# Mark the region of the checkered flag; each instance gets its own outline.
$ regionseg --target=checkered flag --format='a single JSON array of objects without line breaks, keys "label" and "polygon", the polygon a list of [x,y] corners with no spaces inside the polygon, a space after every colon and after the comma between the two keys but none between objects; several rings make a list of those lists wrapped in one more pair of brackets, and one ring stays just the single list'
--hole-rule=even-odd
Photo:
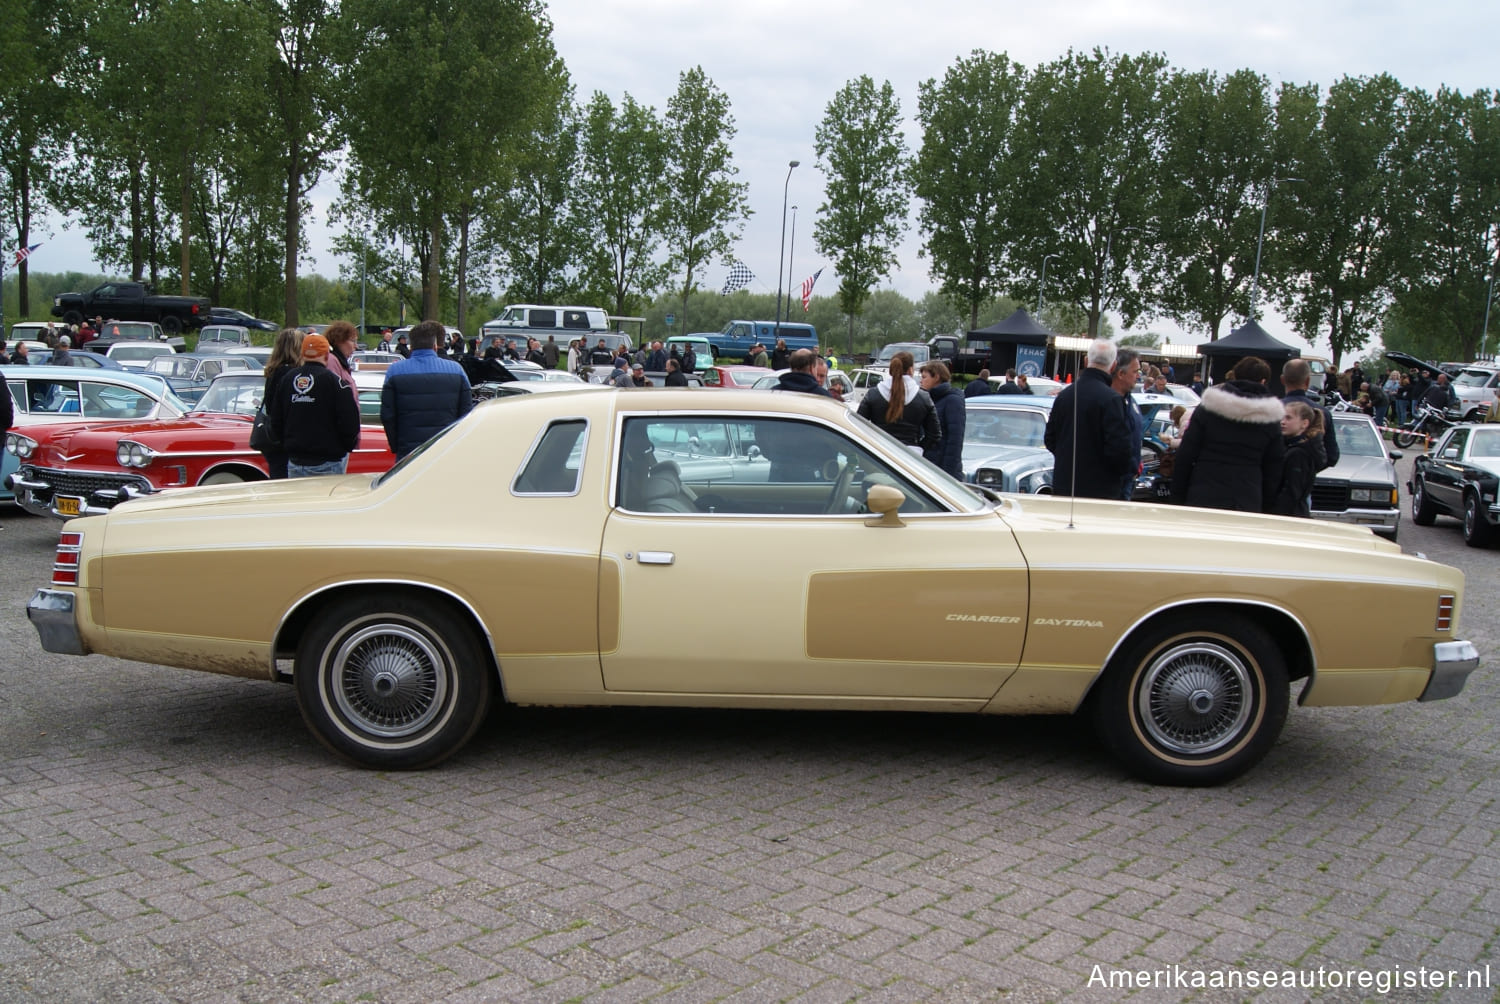
[{"label": "checkered flag", "polygon": [[750,269],[741,262],[735,261],[732,266],[721,291],[721,295],[726,296],[733,292],[746,286],[755,278]]}]

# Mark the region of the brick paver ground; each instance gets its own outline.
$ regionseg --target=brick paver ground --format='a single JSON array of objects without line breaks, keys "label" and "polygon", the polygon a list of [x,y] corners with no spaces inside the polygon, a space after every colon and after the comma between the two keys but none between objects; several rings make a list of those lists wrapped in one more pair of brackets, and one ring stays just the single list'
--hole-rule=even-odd
[{"label": "brick paver ground", "polygon": [[[291,688],[108,660],[43,654],[21,608],[50,565],[56,524],[0,513],[0,886],[0,1001],[244,1001],[982,1001],[1119,1000],[1125,992],[1089,981],[1122,969],[1182,973],[1345,971],[1492,970],[1487,988],[1200,990],[1170,985],[1136,992],[1144,1000],[1491,1000],[1500,984],[1500,756],[1496,552],[1467,551],[1451,525],[1403,529],[1403,542],[1470,571],[1466,632],[1487,661],[1460,698],[1432,705],[1294,710],[1270,758],[1243,780],[1211,791],[1150,787],[1124,776],[1073,720],[653,711],[516,710],[497,715],[463,755],[436,771],[378,774],[337,764],[303,728]],[[160,583],[163,593],[212,584]]]}]

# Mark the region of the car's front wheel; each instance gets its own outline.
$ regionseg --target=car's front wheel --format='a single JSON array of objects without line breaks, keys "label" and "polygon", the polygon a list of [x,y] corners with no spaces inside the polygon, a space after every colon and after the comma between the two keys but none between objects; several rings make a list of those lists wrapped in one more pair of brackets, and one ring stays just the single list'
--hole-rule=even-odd
[{"label": "car's front wheel", "polygon": [[1414,523],[1421,526],[1429,526],[1434,523],[1438,511],[1426,493],[1424,480],[1419,475],[1413,479],[1411,494],[1411,515]]},{"label": "car's front wheel", "polygon": [[336,600],[312,624],[299,645],[294,668],[294,681],[303,717],[316,736],[332,750],[362,766],[383,769],[415,769],[437,764],[459,750],[479,727],[490,704],[493,673],[474,628],[450,607],[428,598],[393,591]]},{"label": "car's front wheel", "polygon": [[1165,618],[1134,639],[1107,667],[1091,699],[1095,724],[1103,740],[1132,773],[1156,784],[1213,785],[1238,777],[1266,755],[1282,729],[1288,711],[1288,675],[1283,652],[1262,628],[1241,615],[1216,613],[1210,617],[1182,614]]},{"label": "car's front wheel", "polygon": [[1470,491],[1466,494],[1462,519],[1464,541],[1471,547],[1482,548],[1488,546],[1493,535],[1492,528],[1486,520],[1477,492]]}]

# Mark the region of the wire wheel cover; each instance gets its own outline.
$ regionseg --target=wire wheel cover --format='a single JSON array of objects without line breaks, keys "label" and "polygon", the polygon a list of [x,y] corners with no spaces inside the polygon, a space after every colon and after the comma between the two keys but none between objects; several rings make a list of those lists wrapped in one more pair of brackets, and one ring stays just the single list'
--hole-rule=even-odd
[{"label": "wire wheel cover", "polygon": [[1174,753],[1190,755],[1210,754],[1240,738],[1252,711],[1253,689],[1251,670],[1241,655],[1213,642],[1197,641],[1173,646],[1156,657],[1142,673],[1136,694],[1137,710],[1144,726],[1156,744]]},{"label": "wire wheel cover", "polygon": [[329,664],[329,677],[340,713],[361,732],[397,740],[420,732],[442,713],[448,694],[452,658],[446,649],[429,636],[402,624],[382,623],[351,632],[339,646]]}]

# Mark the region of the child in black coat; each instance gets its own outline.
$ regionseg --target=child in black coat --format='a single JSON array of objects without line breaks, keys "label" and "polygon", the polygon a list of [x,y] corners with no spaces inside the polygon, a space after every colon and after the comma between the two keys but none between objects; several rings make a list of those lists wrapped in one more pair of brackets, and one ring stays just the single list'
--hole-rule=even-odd
[{"label": "child in black coat", "polygon": [[1292,401],[1285,404],[1285,413],[1281,424],[1285,451],[1281,484],[1267,508],[1268,513],[1310,518],[1310,494],[1315,474],[1326,464],[1326,452],[1323,441],[1324,431],[1321,411],[1300,401]]}]

